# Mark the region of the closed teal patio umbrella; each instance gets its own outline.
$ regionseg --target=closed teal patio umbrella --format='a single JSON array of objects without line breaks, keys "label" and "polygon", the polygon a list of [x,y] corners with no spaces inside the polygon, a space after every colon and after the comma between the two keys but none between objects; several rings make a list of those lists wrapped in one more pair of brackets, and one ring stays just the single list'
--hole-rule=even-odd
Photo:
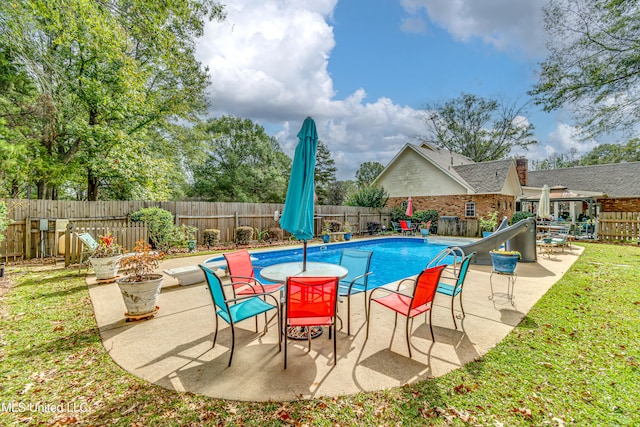
[{"label": "closed teal patio umbrella", "polygon": [[314,175],[318,137],[315,122],[311,117],[307,117],[304,122],[298,134],[299,141],[295,151],[285,203],[280,221],[281,228],[287,230],[299,240],[303,241],[304,250],[303,255],[303,271],[306,271],[307,245],[307,240],[313,238],[314,234]]}]

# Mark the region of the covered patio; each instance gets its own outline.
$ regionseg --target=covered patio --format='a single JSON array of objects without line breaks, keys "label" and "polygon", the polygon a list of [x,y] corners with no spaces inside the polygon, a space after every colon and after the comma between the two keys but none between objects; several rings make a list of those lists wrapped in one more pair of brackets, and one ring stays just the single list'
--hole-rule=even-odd
[{"label": "covered patio", "polygon": [[[489,280],[491,266],[471,265],[463,294],[466,316],[455,329],[451,318],[449,297],[436,295],[433,316],[435,343],[430,340],[429,327],[423,315],[416,318],[412,330],[413,358],[408,357],[404,331],[404,318],[398,319],[398,327],[393,331],[393,314],[378,307],[372,308],[370,338],[365,342],[366,327],[363,294],[356,295],[352,303],[352,336],[346,335],[346,302],[339,304],[339,313],[345,326],[337,335],[337,365],[333,366],[333,345],[326,333],[312,341],[311,352],[307,352],[307,341],[289,342],[287,370],[283,370],[283,353],[278,351],[277,321],[272,319],[267,335],[255,334],[253,319],[236,326],[236,344],[232,367],[227,367],[231,337],[228,327],[222,321],[215,349],[211,347],[215,321],[211,298],[205,283],[179,286],[175,279],[166,276],[158,304],[160,308],[154,319],[130,323],[125,322],[125,309],[117,284],[97,284],[91,274],[87,279],[97,322],[105,348],[114,360],[125,370],[152,383],[181,392],[190,392],[223,399],[247,401],[282,401],[337,396],[384,389],[443,375],[481,357],[497,344],[524,318],[535,303],[570,267],[582,252],[581,247],[573,246],[569,250],[550,259],[539,259],[537,263],[518,263],[514,305],[501,292],[492,301]],[[167,260],[160,266],[160,270],[201,263],[210,255]],[[456,314],[460,314],[458,299],[455,300]],[[506,293],[506,282],[502,291],[498,282],[497,291]],[[537,327],[528,322],[526,327]]]}]

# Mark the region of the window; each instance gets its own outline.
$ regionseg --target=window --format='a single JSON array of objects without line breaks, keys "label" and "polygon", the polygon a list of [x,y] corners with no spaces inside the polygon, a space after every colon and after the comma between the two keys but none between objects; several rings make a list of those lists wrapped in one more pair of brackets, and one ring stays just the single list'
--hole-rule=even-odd
[{"label": "window", "polygon": [[476,215],[476,207],[474,202],[467,202],[465,205],[465,216],[468,217],[475,217]]}]

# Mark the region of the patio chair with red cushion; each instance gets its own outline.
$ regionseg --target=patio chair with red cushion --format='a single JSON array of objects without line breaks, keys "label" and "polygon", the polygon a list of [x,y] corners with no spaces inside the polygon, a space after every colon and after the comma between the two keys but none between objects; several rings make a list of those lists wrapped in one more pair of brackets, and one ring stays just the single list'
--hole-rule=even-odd
[{"label": "patio chair with red cushion", "polygon": [[[323,326],[329,329],[329,339],[333,336],[334,352],[334,366],[337,362],[336,327],[336,306],[339,277],[299,277],[293,276],[287,278],[286,291],[286,302],[284,326],[284,332],[291,328],[297,328],[306,327],[308,332],[312,326]],[[288,333],[284,333],[285,338],[284,347],[284,368],[287,368],[287,343]],[[308,345],[309,351],[311,346],[311,333],[307,332]]]},{"label": "patio chair with red cushion", "polygon": [[414,229],[411,226],[411,222],[406,220],[400,220],[400,227],[403,234],[407,234],[408,233],[412,235],[414,233]]},{"label": "patio chair with red cushion", "polygon": [[[381,288],[377,288],[372,291],[369,297],[369,304],[367,320],[367,331],[365,341],[368,339],[371,313],[372,308],[370,303],[375,302],[394,311],[395,315],[394,330],[397,325],[398,314],[406,317],[406,339],[410,358],[411,356],[410,331],[410,319],[412,326],[413,318],[423,313],[429,312],[429,323],[432,341],[435,342],[431,318],[433,301],[442,273],[447,265],[438,265],[438,266],[426,269],[419,274],[416,279],[405,279],[399,282],[396,290]],[[400,286],[410,282],[414,282],[412,293],[404,293],[400,292]],[[374,298],[374,294],[381,291],[388,293],[385,295]]]},{"label": "patio chair with red cushion", "polygon": [[245,249],[223,254],[227,263],[227,271],[233,285],[234,295],[249,295],[257,293],[273,293],[283,288],[282,284],[263,283],[256,278],[254,269],[249,252]]}]

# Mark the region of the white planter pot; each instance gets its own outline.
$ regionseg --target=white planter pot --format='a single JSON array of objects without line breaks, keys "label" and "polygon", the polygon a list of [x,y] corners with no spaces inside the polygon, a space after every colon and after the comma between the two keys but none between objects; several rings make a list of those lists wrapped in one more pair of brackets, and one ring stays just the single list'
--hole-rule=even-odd
[{"label": "white planter pot", "polygon": [[96,258],[90,257],[89,259],[93,268],[97,280],[103,280],[115,278],[117,275],[122,255],[111,256],[113,257]]},{"label": "white planter pot", "polygon": [[140,282],[126,282],[124,278],[118,279],[117,282],[121,292],[127,311],[127,316],[139,316],[154,313],[161,288],[163,277],[161,274],[154,274],[151,280]]}]

